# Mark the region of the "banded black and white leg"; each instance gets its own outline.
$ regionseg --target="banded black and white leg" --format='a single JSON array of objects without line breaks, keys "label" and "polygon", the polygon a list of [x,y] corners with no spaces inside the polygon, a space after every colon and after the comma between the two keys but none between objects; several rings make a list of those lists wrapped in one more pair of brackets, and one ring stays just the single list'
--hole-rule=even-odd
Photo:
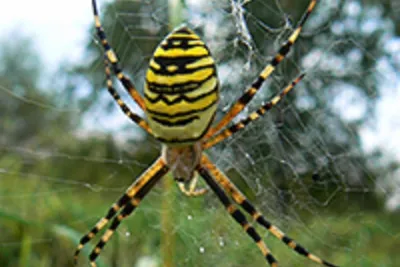
[{"label": "banded black and white leg", "polygon": [[[85,245],[87,243],[96,236],[98,232],[102,230],[114,217],[115,219],[111,225],[112,229],[115,230],[121,220],[130,214],[137,205],[139,205],[140,201],[154,185],[158,181],[168,172],[168,168],[160,157],[146,172],[141,175],[111,207],[108,211],[106,215],[97,222],[90,232],[83,236],[80,241],[74,254],[74,264],[77,265],[78,256]],[[104,244],[101,244],[98,249],[93,250],[94,254],[89,258],[96,258]],[[108,241],[111,236],[110,232],[107,231],[98,245],[99,245],[101,241]],[[117,216],[117,214],[122,208],[122,211]]]},{"label": "banded black and white leg", "polygon": [[304,77],[305,75],[304,73],[300,75],[282,90],[279,94],[275,95],[272,99],[253,112],[246,118],[239,121],[233,125],[224,129],[219,133],[204,141],[202,148],[207,149],[219,143],[245,127],[253,121],[257,120],[265,114],[272,108],[278,104]]},{"label": "banded black and white leg", "polygon": [[317,263],[330,267],[339,267],[335,265],[326,261],[315,255],[311,253],[302,246],[289,237],[282,231],[277,227],[272,224],[258,211],[255,208],[247,199],[241,191],[230,181],[228,177],[223,174],[208,158],[207,156],[203,154],[202,161],[202,165],[210,172],[212,176],[219,185],[227,192],[230,197],[248,213],[249,213],[256,222],[266,228],[269,232],[280,240],[284,243],[289,247],[299,254],[306,257],[311,260]]},{"label": "banded black and white leg", "polygon": [[218,123],[218,124],[210,129],[205,136],[205,140],[217,133],[231,121],[238,114],[242,111],[253,98],[259,90],[266,79],[271,75],[278,65],[287,55],[290,51],[293,45],[298,38],[303,27],[305,23],[316,6],[317,0],[311,0],[308,6],[307,10],[299,21],[298,25],[288,39],[280,48],[278,52],[266,67],[262,71],[254,82],[236,102]]},{"label": "banded black and white leg", "polygon": [[255,229],[246,219],[243,213],[236,207],[223,190],[214,179],[206,165],[201,164],[197,170],[211,189],[217,196],[233,219],[242,226],[243,230],[248,234],[257,245],[261,251],[267,261],[271,267],[278,267],[278,263],[265,243]]},{"label": "banded black and white leg", "polygon": [[92,0],[92,5],[95,22],[96,33],[104,50],[105,55],[107,59],[111,64],[114,73],[119,80],[122,84],[125,89],[139,106],[143,110],[145,110],[145,106],[144,101],[142,97],[137,90],[132,82],[129,77],[124,74],[122,69],[119,65],[119,62],[116,54],[112,48],[108,41],[104,30],[101,23],[98,13],[97,5],[96,0]]},{"label": "banded black and white leg", "polygon": [[152,131],[147,122],[140,116],[132,111],[122,99],[116,90],[113,86],[109,65],[109,62],[105,56],[104,63],[105,67],[106,83],[109,94],[111,95],[122,111],[128,118],[139,126],[152,136]]}]

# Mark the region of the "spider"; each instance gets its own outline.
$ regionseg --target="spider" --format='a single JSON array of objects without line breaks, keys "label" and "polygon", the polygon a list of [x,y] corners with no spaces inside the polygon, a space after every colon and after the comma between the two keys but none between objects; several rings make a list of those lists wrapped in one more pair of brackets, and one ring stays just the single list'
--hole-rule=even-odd
[{"label": "spider", "polygon": [[[311,0],[305,13],[292,33],[273,58],[262,71],[258,77],[216,125],[212,125],[219,97],[219,83],[216,73],[216,66],[208,48],[192,30],[185,26],[181,26],[168,35],[155,50],[147,72],[143,99],[119,65],[117,57],[107,40],[98,15],[96,0],[92,0],[96,31],[104,50],[105,60],[105,71],[108,91],[126,116],[162,143],[161,155],[126,191],[111,207],[105,216],[98,221],[91,231],[82,237],[74,255],[74,261],[77,265],[78,256],[84,245],[88,242],[111,221],[111,223],[89,256],[91,266],[96,267],[95,260],[122,221],[134,211],[146,195],[159,180],[170,171],[182,192],[188,196],[200,196],[207,192],[207,189],[197,189],[196,185],[199,175],[220,200],[227,211],[257,245],[270,266],[278,266],[277,261],[256,230],[247,220],[242,210],[249,214],[255,222],[266,228],[270,233],[296,252],[319,264],[332,267],[336,266],[309,252],[268,221],[247,199],[222,171],[214,165],[203,151],[217,144],[245,127],[251,122],[257,120],[280,101],[303,78],[304,73],[297,77],[278,94],[247,117],[229,127],[225,127],[241,112],[259,90],[264,82],[288,53],[298,37],[306,21],[315,7],[317,0]],[[114,88],[111,78],[111,70],[141,109],[146,113],[147,121],[131,111]]]}]

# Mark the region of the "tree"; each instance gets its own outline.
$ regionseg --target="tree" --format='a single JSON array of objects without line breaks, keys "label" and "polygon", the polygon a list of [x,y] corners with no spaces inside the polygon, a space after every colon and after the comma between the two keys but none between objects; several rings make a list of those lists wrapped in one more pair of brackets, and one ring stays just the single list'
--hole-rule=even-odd
[{"label": "tree", "polygon": [[[43,88],[41,85],[43,74],[43,66],[39,57],[30,38],[19,33],[13,33],[12,37],[5,39],[0,45],[0,60],[1,64],[0,69],[0,120],[2,124],[2,129],[0,133],[0,146],[5,147],[22,146],[42,146],[54,142],[49,136],[57,136],[66,131],[74,128],[74,122],[68,111],[63,110],[61,107],[57,107],[57,100],[55,92],[49,88]],[[53,127],[56,122],[57,127]]]}]

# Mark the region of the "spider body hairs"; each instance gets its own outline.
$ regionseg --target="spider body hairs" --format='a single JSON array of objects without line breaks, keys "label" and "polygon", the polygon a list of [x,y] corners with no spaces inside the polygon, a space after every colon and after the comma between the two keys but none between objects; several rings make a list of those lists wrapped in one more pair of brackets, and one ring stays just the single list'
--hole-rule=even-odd
[{"label": "spider body hairs", "polygon": [[[292,250],[321,265],[332,267],[338,266],[324,260],[308,251],[267,220],[247,199],[228,177],[213,164],[203,151],[231,136],[262,116],[273,107],[303,79],[304,73],[298,76],[269,101],[261,106],[247,117],[230,126],[226,127],[245,107],[259,90],[264,82],[288,53],[298,37],[304,24],[318,1],[311,0],[306,11],[291,35],[250,86],[216,125],[212,125],[217,107],[219,95],[219,83],[216,73],[216,66],[208,48],[194,32],[185,26],[180,27],[167,36],[156,49],[150,62],[146,77],[144,98],[139,94],[131,80],[124,74],[117,57],[107,40],[99,18],[96,1],[92,0],[97,35],[104,50],[105,75],[107,80],[107,89],[125,115],[149,134],[153,136],[163,144],[160,157],[137,179],[132,183],[121,197],[110,207],[108,211],[87,234],[82,237],[74,255],[74,262],[77,264],[79,254],[83,247],[110,223],[108,227],[89,256],[91,266],[96,267],[96,259],[121,222],[135,210],[146,195],[162,177],[171,172],[181,191],[188,196],[200,196],[208,191],[204,188],[196,188],[199,175],[203,178],[207,185],[219,199],[227,211],[256,244],[269,265],[273,267],[278,267],[277,261],[259,234],[247,219],[242,210],[256,223],[262,226]],[[112,74],[116,76],[123,86],[146,115],[147,121],[131,110],[124,102],[114,87],[111,78]]]}]

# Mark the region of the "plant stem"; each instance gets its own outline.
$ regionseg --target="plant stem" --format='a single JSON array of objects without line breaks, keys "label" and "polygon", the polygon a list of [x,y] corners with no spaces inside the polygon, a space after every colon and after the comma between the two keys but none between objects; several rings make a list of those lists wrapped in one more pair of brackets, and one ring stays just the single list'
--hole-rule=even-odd
[{"label": "plant stem", "polygon": [[[174,263],[174,258],[176,254],[175,238],[174,227],[174,206],[178,204],[174,202],[175,198],[172,191],[174,184],[174,179],[170,176],[166,176],[163,181],[163,187],[164,193],[162,198],[161,227],[161,248],[162,266],[167,267],[172,267],[176,266]],[[169,0],[168,7],[168,11],[170,31],[183,22],[183,14],[184,0]]]}]

